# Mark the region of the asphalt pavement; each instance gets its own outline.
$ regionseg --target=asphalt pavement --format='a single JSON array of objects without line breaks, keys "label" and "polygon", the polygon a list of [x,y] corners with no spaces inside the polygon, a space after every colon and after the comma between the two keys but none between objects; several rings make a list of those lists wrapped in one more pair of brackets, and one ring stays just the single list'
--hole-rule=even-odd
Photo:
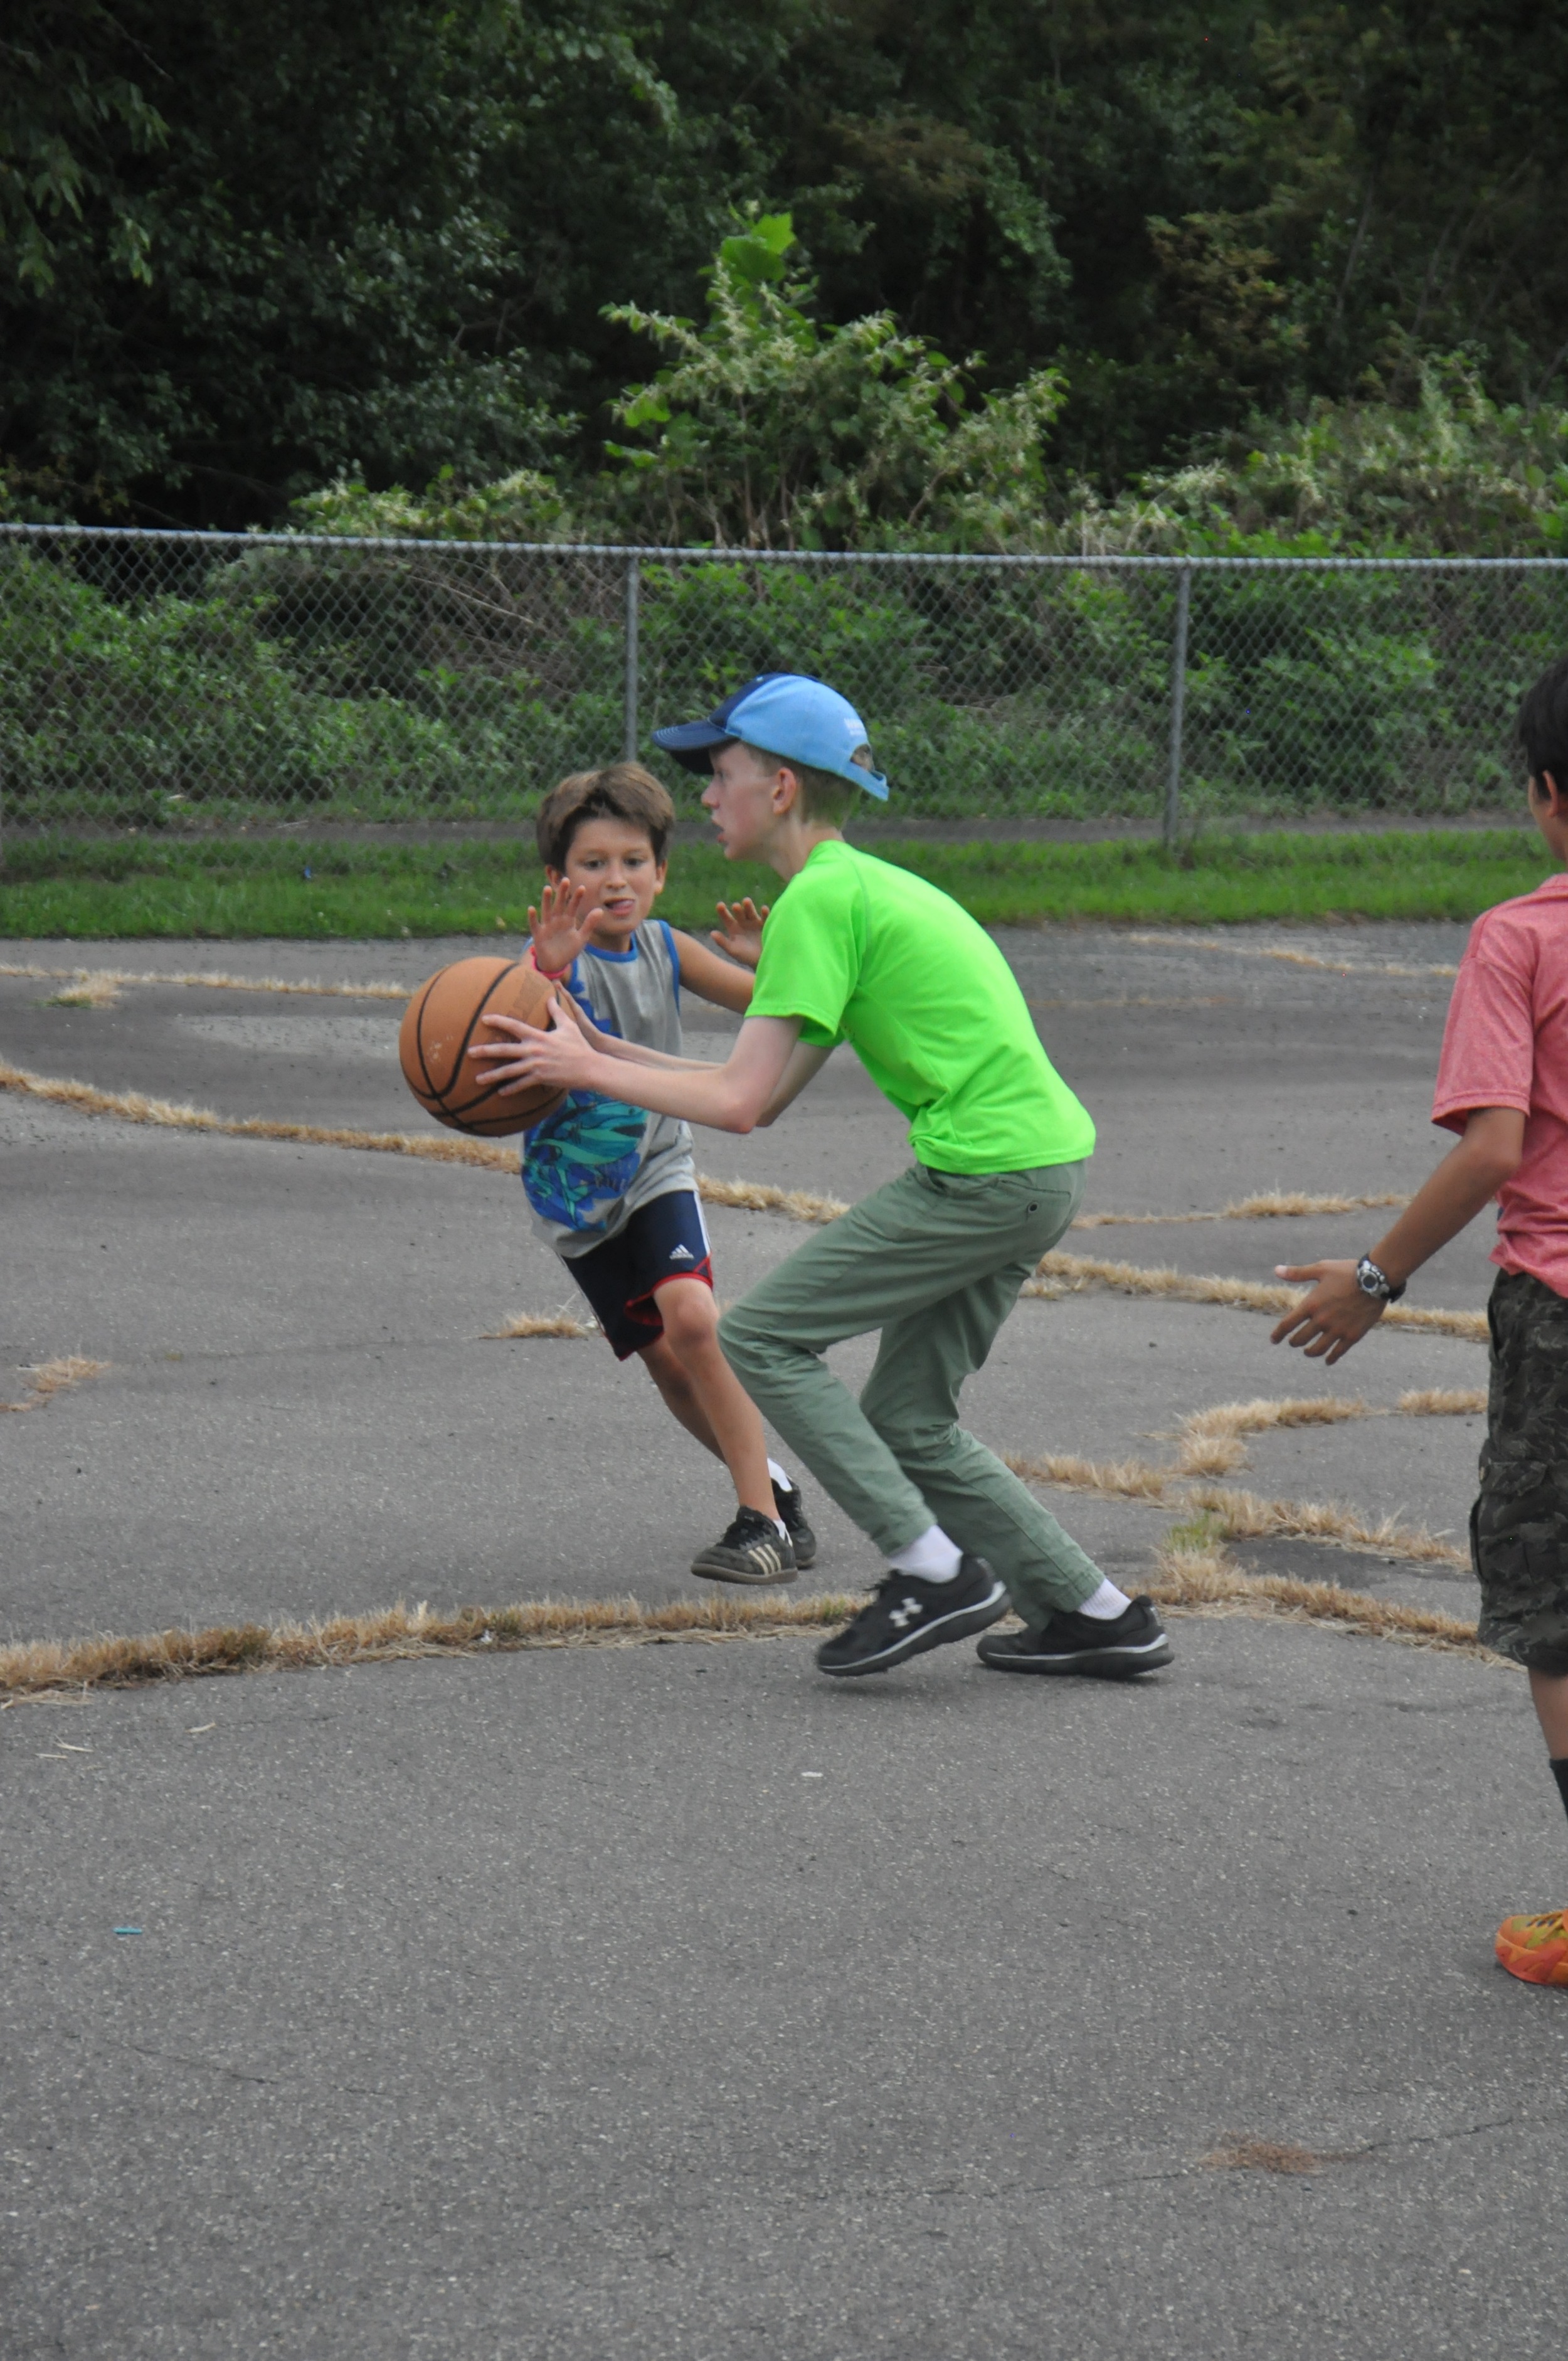
[{"label": "asphalt pavement", "polygon": [[[1568,1842],[1519,1676],[1497,1665],[1297,1625],[1181,1617],[1172,1670],[1135,1689],[1002,1680],[959,1649],[848,1691],[821,1681],[801,1640],[615,1648],[234,1679],[3,1712],[0,2296],[6,2356],[318,2354],[380,2361],[756,2355],[769,2361],[970,2361],[970,2356],[1545,2354],[1558,2344],[1556,2077],[1568,2011],[1491,1965],[1497,1917],[1563,1900]],[[77,1352],[105,1372],[1,1426],[0,1639],[551,1596],[689,1596],[685,1561],[728,1514],[725,1479],[597,1339],[496,1340],[509,1314],[569,1306],[571,1284],[530,1235],[516,1179],[385,1155],[145,1127],[0,1093],[9,1281],[0,1309],[0,1391],[25,1400],[28,1367]],[[1458,927],[1360,927],[1137,938],[1095,928],[1001,935],[1050,1051],[1101,1128],[1085,1209],[1171,1218],[1069,1234],[1069,1251],[1237,1277],[1369,1244],[1390,1214],[1181,1222],[1261,1190],[1408,1191],[1444,1149],[1426,1115]],[[1088,1292],[1021,1303],[965,1400],[969,1422],[998,1448],[1166,1461],[1187,1413],[1262,1395],[1354,1394],[1389,1415],[1253,1436],[1232,1482],[1464,1535],[1480,1422],[1398,1415],[1401,1392],[1482,1385],[1485,1354],[1464,1338],[1380,1331],[1333,1373],[1272,1348],[1258,1315],[1147,1296]],[[421,1126],[396,1068],[397,1004],[134,983],[103,1008],[50,1005],[58,980],[0,975],[0,1056],[33,1071],[248,1115],[376,1130]],[[902,1168],[902,1126],[844,1053],[773,1131],[697,1140],[700,1169],[850,1198]],[[4,963],[412,984],[463,945],[11,945]],[[1464,1569],[1294,1541],[1238,1546],[1240,1557],[1466,1615],[1475,1595]],[[1125,1587],[1144,1576],[1173,1508],[1053,1490],[1049,1504]],[[732,1298],[804,1235],[779,1215],[710,1209],[720,1295]],[[1489,1280],[1483,1223],[1420,1275],[1411,1301],[1474,1310]],[[833,1507],[814,1499],[823,1587],[870,1583],[876,1559]],[[694,1007],[690,1031],[720,1049],[730,1020]]]}]

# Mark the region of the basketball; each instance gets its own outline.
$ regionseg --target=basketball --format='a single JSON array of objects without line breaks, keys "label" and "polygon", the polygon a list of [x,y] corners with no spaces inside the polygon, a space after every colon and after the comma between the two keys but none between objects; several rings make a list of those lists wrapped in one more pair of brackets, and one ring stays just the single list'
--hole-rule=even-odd
[{"label": "basketball", "polygon": [[500,1137],[521,1133],[556,1110],[565,1094],[546,1085],[503,1095],[486,1061],[471,1060],[469,1047],[507,1038],[485,1024],[487,1016],[502,1015],[543,1028],[555,990],[529,964],[489,955],[465,959],[441,970],[414,992],[401,1022],[399,1052],[404,1077],[419,1103],[444,1126],[477,1137]]}]

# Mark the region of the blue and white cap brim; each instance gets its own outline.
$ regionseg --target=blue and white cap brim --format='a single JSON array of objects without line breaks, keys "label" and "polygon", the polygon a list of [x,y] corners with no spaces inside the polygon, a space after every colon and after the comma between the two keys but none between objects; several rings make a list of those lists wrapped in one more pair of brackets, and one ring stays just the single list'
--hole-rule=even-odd
[{"label": "blue and white cap brim", "polygon": [[868,734],[855,708],[828,684],[796,673],[759,675],[730,695],[705,719],[654,730],[652,741],[696,774],[706,774],[712,749],[741,740],[782,757],[845,779],[880,801],[888,798],[887,778],[853,757],[868,744]]}]

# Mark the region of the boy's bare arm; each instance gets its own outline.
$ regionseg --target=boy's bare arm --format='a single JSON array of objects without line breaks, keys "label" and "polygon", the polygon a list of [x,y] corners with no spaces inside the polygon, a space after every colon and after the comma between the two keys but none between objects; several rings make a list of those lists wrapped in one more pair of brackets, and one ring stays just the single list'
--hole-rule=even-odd
[{"label": "boy's bare arm", "polygon": [[503,1089],[544,1084],[565,1090],[591,1090],[619,1101],[723,1130],[749,1132],[773,1104],[798,1042],[799,1018],[747,1018],[729,1058],[721,1066],[678,1060],[597,1036],[603,1048],[595,1047],[593,1028],[564,1021],[560,1009],[553,1006],[547,1033],[502,1016],[486,1021],[507,1038],[471,1048],[468,1055],[484,1062]]},{"label": "boy's bare arm", "polygon": [[744,1015],[749,1008],[754,987],[754,978],[748,969],[722,957],[686,933],[673,929],[682,986],[713,1004],[737,1014]]},{"label": "boy's bare arm", "polygon": [[[554,1005],[558,1012],[571,1017],[588,1046],[598,1055],[633,1064],[668,1068],[683,1071],[720,1071],[723,1060],[694,1060],[661,1051],[630,1038],[600,1031],[576,1001],[565,995]],[[488,1045],[488,1054],[493,1057],[508,1054],[515,1042],[539,1028],[514,1027],[512,1020],[497,1020],[486,1016],[486,1025],[506,1025],[510,1038],[503,1043]],[[471,1049],[469,1055],[479,1054]]]},{"label": "boy's bare arm", "polygon": [[809,1083],[832,1052],[832,1045],[817,1045],[796,1040],[779,1082],[756,1118],[759,1127],[770,1126]]},{"label": "boy's bare arm", "polygon": [[[1398,1287],[1468,1224],[1517,1170],[1522,1154],[1525,1115],[1518,1109],[1497,1107],[1472,1110],[1462,1139],[1438,1167],[1370,1255],[1391,1283]],[[1379,1320],[1385,1305],[1358,1287],[1354,1260],[1277,1267],[1280,1278],[1311,1283],[1311,1292],[1273,1329],[1271,1342],[1288,1342],[1332,1366]]]}]

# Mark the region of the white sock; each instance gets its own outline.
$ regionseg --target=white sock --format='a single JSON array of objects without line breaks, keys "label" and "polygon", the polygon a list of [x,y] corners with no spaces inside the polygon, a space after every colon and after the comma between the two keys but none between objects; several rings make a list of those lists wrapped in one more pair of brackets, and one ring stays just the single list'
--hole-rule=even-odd
[{"label": "white sock", "polygon": [[782,1489],[787,1492],[795,1488],[788,1475],[779,1463],[770,1457],[767,1464],[770,1479]]},{"label": "white sock", "polygon": [[1130,1598],[1107,1578],[1102,1578],[1098,1588],[1092,1596],[1080,1603],[1074,1611],[1095,1620],[1115,1620],[1127,1609],[1131,1603]]},{"label": "white sock", "polygon": [[901,1549],[889,1553],[889,1563],[897,1570],[929,1582],[940,1583],[952,1579],[959,1572],[961,1555],[959,1546],[934,1522],[911,1543]]}]

